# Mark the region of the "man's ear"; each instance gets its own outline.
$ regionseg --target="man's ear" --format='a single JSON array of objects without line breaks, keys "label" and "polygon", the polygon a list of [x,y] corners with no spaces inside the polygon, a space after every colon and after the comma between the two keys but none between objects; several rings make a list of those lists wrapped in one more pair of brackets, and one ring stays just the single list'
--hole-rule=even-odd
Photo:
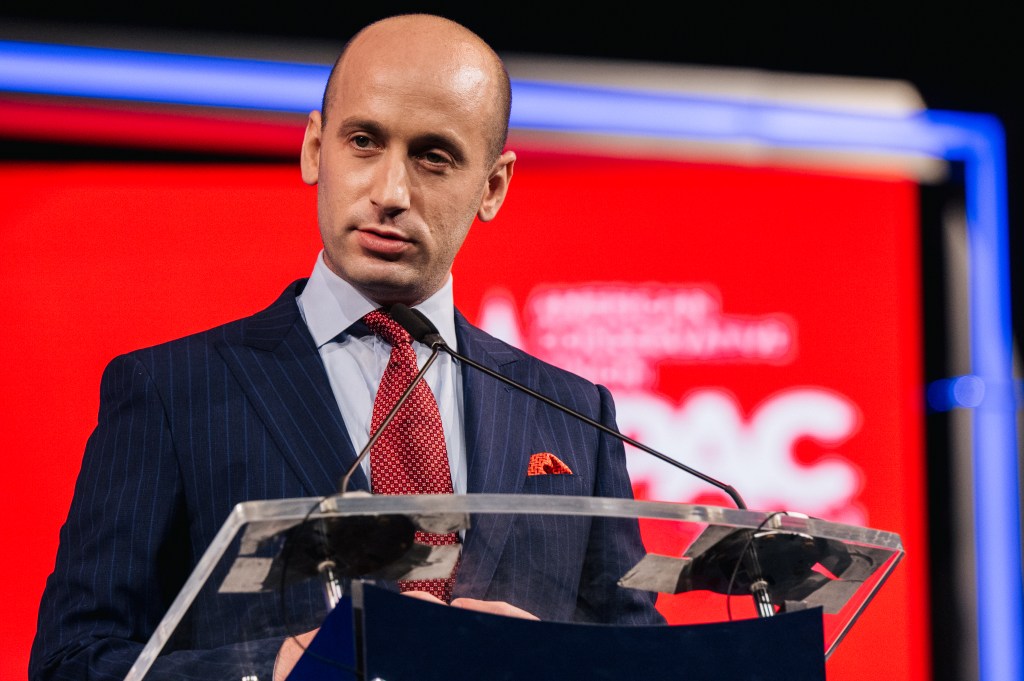
[{"label": "man's ear", "polygon": [[301,150],[300,162],[302,178],[305,183],[311,185],[317,184],[319,173],[319,160],[321,145],[321,115],[319,111],[312,111],[309,115]]},{"label": "man's ear", "polygon": [[516,158],[515,151],[506,151],[495,161],[488,178],[487,187],[482,199],[477,215],[480,221],[485,222],[489,221],[496,216],[505,198],[513,173],[513,169]]}]

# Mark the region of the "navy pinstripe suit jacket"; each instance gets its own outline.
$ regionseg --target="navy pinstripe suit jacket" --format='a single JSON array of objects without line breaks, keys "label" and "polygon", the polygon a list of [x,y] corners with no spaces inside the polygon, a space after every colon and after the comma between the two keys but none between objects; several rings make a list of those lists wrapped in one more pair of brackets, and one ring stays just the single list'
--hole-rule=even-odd
[{"label": "navy pinstripe suit jacket", "polygon": [[[268,308],[252,317],[114,359],[103,374],[98,425],[89,439],[68,517],[61,531],[55,569],[47,581],[29,668],[31,679],[122,679],[234,505],[247,500],[319,496],[335,494],[340,477],[356,458],[320,358],[294,300],[306,282],[298,280]],[[634,523],[596,519],[549,521],[482,516],[467,534],[455,595],[508,601],[547,619],[636,624],[660,621],[649,595],[616,589],[614,583],[643,554]],[[622,443],[466,365],[463,370],[469,493],[535,493],[631,497]],[[200,597],[170,647],[178,649],[162,658],[149,677],[217,678],[220,665],[243,655],[261,680],[268,679],[278,640],[252,646],[234,644],[238,624]],[[458,346],[465,355],[606,424],[614,424],[614,408],[608,391],[540,361],[474,328],[457,312]],[[529,456],[551,451],[569,466],[573,475],[526,476]],[[368,481],[359,469],[351,485],[366,490]]]}]

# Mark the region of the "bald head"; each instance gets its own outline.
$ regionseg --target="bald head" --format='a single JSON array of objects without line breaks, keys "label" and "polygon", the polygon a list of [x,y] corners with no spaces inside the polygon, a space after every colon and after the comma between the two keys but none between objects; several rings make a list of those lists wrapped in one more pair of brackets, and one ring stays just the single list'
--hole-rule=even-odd
[{"label": "bald head", "polygon": [[491,161],[500,155],[507,141],[511,104],[511,88],[508,74],[500,58],[489,45],[476,34],[460,24],[443,17],[427,14],[402,14],[379,20],[365,27],[349,40],[332,69],[325,88],[321,107],[322,121],[325,126],[341,78],[357,78],[370,71],[383,69],[406,73],[412,85],[446,88],[488,114],[485,130]]}]

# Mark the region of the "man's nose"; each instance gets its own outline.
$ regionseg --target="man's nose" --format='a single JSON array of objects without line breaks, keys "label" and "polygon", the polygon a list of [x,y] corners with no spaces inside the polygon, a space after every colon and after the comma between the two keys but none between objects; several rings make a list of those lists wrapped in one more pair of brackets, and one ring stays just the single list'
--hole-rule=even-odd
[{"label": "man's nose", "polygon": [[409,173],[406,155],[389,151],[381,157],[375,173],[371,190],[371,201],[382,211],[389,214],[408,209],[410,204],[410,192]]}]

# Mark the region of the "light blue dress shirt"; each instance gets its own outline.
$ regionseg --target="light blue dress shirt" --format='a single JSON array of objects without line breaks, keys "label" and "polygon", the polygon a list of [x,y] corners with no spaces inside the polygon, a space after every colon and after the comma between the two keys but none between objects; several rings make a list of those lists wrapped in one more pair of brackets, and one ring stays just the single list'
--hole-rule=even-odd
[{"label": "light blue dress shirt", "polygon": [[[373,404],[380,381],[390,356],[391,346],[371,333],[352,333],[350,327],[365,315],[380,306],[363,296],[352,286],[331,271],[325,263],[321,251],[305,288],[297,298],[298,307],[323,360],[335,397],[357,456],[369,440]],[[458,364],[447,353],[441,352],[424,377],[435,397],[441,414],[454,492],[460,494],[466,493],[466,455],[461,373]],[[457,351],[454,318],[453,281],[450,275],[445,285],[431,297],[415,307],[428,317],[448,344]],[[420,368],[432,353],[430,347],[414,341]],[[363,472],[370,478],[370,456],[362,461]]]}]

